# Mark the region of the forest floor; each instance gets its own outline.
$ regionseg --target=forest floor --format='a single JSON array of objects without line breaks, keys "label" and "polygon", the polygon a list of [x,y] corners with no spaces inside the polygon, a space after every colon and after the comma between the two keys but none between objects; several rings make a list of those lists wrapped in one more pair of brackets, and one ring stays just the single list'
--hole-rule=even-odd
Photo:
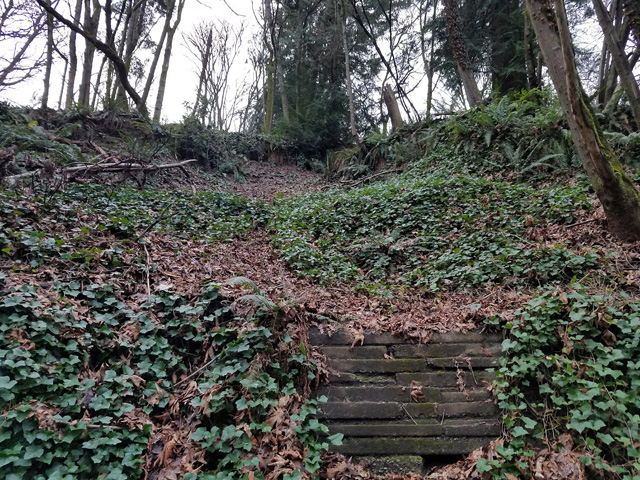
[{"label": "forest floor", "polygon": [[[385,331],[416,341],[428,342],[432,334],[450,331],[468,331],[483,327],[482,322],[488,312],[501,311],[506,317],[531,298],[525,291],[497,286],[480,299],[474,295],[449,292],[434,298],[412,288],[393,286],[383,295],[374,295],[350,283],[333,283],[329,286],[322,286],[312,279],[295,273],[275,250],[267,232],[263,229],[257,229],[230,243],[220,243],[207,249],[206,262],[190,261],[195,269],[180,276],[196,286],[206,279],[222,283],[229,278],[244,276],[250,279],[272,300],[280,302],[291,302],[307,315],[310,322],[329,332],[345,328],[358,335],[364,330]],[[246,175],[246,182],[224,181],[218,184],[217,188],[239,194],[247,198],[270,202],[277,198],[291,197],[324,190],[330,187],[321,175],[289,165],[278,166],[265,162],[248,162],[241,166]],[[166,257],[171,252],[152,241],[149,251],[152,262],[163,266],[162,271],[180,263],[176,258]],[[193,249],[192,258],[202,257],[203,252]]]},{"label": "forest floor", "polygon": [[[0,190],[0,291],[8,293],[0,303],[0,314],[9,321],[0,340],[6,366],[0,372],[0,408],[12,407],[0,448],[17,452],[29,444],[28,459],[16,452],[16,476],[32,466],[50,474],[35,458],[44,453],[49,463],[69,450],[55,439],[62,436],[75,448],[72,462],[85,462],[87,449],[99,448],[104,463],[82,467],[98,476],[124,461],[121,472],[105,478],[126,479],[143,469],[148,480],[172,480],[216,464],[221,472],[203,478],[219,479],[227,471],[242,471],[249,480],[258,472],[269,472],[266,478],[292,478],[304,466],[325,478],[374,479],[365,467],[335,455],[319,456],[326,446],[304,433],[323,431],[316,419],[300,427],[316,407],[304,399],[311,386],[328,375],[321,356],[304,346],[310,324],[330,333],[344,327],[362,342],[364,330],[385,331],[415,342],[428,342],[434,333],[485,329],[487,318],[498,318],[494,325],[511,324],[528,302],[540,306],[540,286],[557,306],[538,313],[544,325],[563,339],[559,347],[567,356],[581,347],[575,320],[583,317],[587,301],[573,281],[592,281],[590,296],[613,292],[611,277],[633,292],[639,285],[640,246],[617,244],[606,231],[602,211],[580,186],[538,190],[470,177],[405,180],[353,190],[334,190],[320,175],[289,165],[247,162],[240,164],[245,182],[207,174],[196,167],[157,175],[149,189],[96,183],[65,186],[43,182],[27,195],[13,189]],[[574,469],[576,480],[586,478],[580,455],[568,448],[566,456],[555,457],[555,436],[545,448],[521,458],[518,468],[552,479],[554,467]],[[495,458],[501,443],[423,476],[388,475],[387,479],[475,479],[478,460]],[[266,345],[280,358],[302,362],[298,374],[315,363],[318,375],[295,379],[272,362]],[[558,316],[571,314],[572,322],[563,332],[557,329]],[[42,444],[31,445],[34,418],[39,426]],[[274,324],[270,331],[257,328],[259,314]],[[51,378],[51,350],[62,373]],[[212,385],[206,375],[224,379]],[[33,371],[22,368],[26,356]],[[588,314],[598,315],[599,303]]]}]

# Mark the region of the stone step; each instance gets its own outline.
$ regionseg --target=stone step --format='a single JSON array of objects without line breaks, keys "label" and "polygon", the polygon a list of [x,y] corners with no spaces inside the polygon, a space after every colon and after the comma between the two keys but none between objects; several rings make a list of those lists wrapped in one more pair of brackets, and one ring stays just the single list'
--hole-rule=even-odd
[{"label": "stone step", "polygon": [[468,370],[470,366],[471,369],[482,368],[491,368],[499,366],[499,357],[445,357],[443,358],[426,358],[426,362],[429,367],[438,368]]},{"label": "stone step", "polygon": [[348,346],[323,346],[322,351],[327,358],[334,359],[377,359],[392,358],[396,359],[413,358],[454,358],[463,355],[475,360],[475,357],[499,357],[501,353],[501,344],[481,344],[477,343],[465,344],[437,344],[415,345],[396,345],[389,347],[385,345],[356,346],[352,348]]},{"label": "stone step", "polygon": [[385,345],[375,345],[371,346],[357,346],[353,348],[346,346],[322,346],[322,352],[328,359],[384,359],[386,354],[388,356],[388,347]]},{"label": "stone step", "polygon": [[[458,385],[458,377],[455,372],[449,371],[439,371],[435,372],[399,373],[394,376],[398,384],[404,386],[409,386],[414,382],[423,387],[454,387]],[[464,382],[465,386],[469,388],[491,383],[495,378],[495,372],[480,371],[476,372],[465,372],[461,374],[461,378]]]},{"label": "stone step", "polygon": [[487,437],[393,437],[389,438],[377,437],[345,437],[341,446],[334,446],[333,450],[348,456],[385,455],[419,455],[423,456],[446,455],[465,455],[478,448],[488,445],[495,437],[485,436]]},{"label": "stone step", "polygon": [[[430,343],[428,344],[411,344],[395,345],[390,347],[390,352],[394,358],[408,358],[429,357],[433,358],[454,357],[465,355],[471,357],[500,357],[502,348],[500,343],[444,343],[436,344]],[[355,352],[360,348],[365,347],[354,347],[351,351]],[[328,354],[326,356],[333,356]]]},{"label": "stone step", "polygon": [[426,370],[427,364],[426,359],[337,359],[328,359],[328,367],[340,372],[355,373],[388,373],[411,372],[418,372]]},{"label": "stone step", "polygon": [[320,407],[323,418],[330,420],[352,419],[357,420],[370,420],[383,419],[390,420],[402,418],[416,419],[425,418],[481,417],[491,416],[497,414],[497,406],[492,402],[487,401],[481,402],[462,402],[440,403],[431,402],[419,403],[375,402],[359,402],[355,403],[339,402],[328,402]]},{"label": "stone step", "polygon": [[389,359],[371,358],[342,358],[338,359],[328,356],[328,366],[332,369],[339,372],[356,373],[385,373],[416,372],[425,371],[430,368],[447,369],[457,369],[459,368],[463,370],[471,368],[486,368],[498,366],[499,361],[499,357],[472,357],[418,358]]},{"label": "stone step", "polygon": [[429,387],[421,389],[422,395],[412,397],[412,391],[411,387],[389,386],[380,387],[376,386],[347,386],[331,384],[320,388],[314,392],[316,397],[325,396],[331,401],[362,402],[395,402],[408,403],[415,402],[419,403],[426,402],[450,402],[483,401],[491,398],[491,392],[485,388],[475,388],[462,392],[457,390]]},{"label": "stone step", "polygon": [[429,344],[412,344],[387,332],[365,332],[362,344],[348,331],[341,330],[330,336],[311,328],[310,339],[312,344],[320,346],[330,370],[329,383],[313,393],[317,397],[326,397],[328,401],[320,405],[321,415],[330,432],[345,434],[343,444],[332,450],[353,457],[367,458],[375,462],[383,458],[388,459],[373,469],[379,473],[390,473],[397,469],[404,471],[421,471],[423,458],[444,455],[463,455],[488,444],[501,434],[501,424],[497,417],[498,410],[487,385],[494,380],[496,374],[485,369],[498,366],[501,353],[501,336],[483,334],[478,332],[435,334]]},{"label": "stone step", "polygon": [[[499,343],[503,340],[501,334],[489,334],[477,332],[470,332],[466,333],[458,332],[449,332],[433,335],[428,345],[443,343],[451,343],[455,344],[466,343]],[[343,345],[353,345],[355,339],[354,335],[348,331],[340,330],[331,335],[320,333],[317,328],[310,328],[309,333],[309,338],[312,345],[332,346]],[[372,345],[392,345],[405,344],[407,341],[400,336],[392,334],[388,332],[364,332],[364,337],[363,346]]]},{"label": "stone step", "polygon": [[400,420],[392,422],[385,422],[373,421],[365,422],[333,423],[328,425],[331,434],[339,432],[348,437],[416,437],[449,436],[453,437],[462,436],[474,437],[479,436],[499,436],[501,432],[500,422],[494,418],[476,418],[466,419],[448,419],[443,421],[434,419],[406,420]]},{"label": "stone step", "polygon": [[376,385],[392,385],[396,383],[396,377],[394,374],[384,375],[361,374],[342,372],[329,373],[329,384],[353,384]]}]

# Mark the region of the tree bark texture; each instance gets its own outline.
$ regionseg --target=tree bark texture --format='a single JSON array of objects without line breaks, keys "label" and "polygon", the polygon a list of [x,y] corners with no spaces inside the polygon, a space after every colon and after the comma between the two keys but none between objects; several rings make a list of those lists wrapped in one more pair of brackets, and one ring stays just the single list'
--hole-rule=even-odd
[{"label": "tree bark texture", "polygon": [[[54,41],[54,30],[53,19],[50,13],[46,15],[47,30],[47,44],[46,59],[44,79],[43,92],[41,102],[41,108],[44,110],[48,108],[50,89],[51,74],[53,61]],[[50,6],[52,0],[48,0]]]},{"label": "tree bark texture", "polygon": [[[77,71],[77,63],[76,40],[77,35],[76,31],[71,30],[69,40],[69,70],[67,88],[65,103],[65,108],[69,109],[73,106],[74,99],[75,83]],[[77,26],[79,23],[83,4],[83,0],[77,0],[76,3],[73,19],[73,23]]]},{"label": "tree bark texture", "polygon": [[[161,114],[166,87],[166,84],[172,50],[173,40],[177,29],[181,21],[183,8],[185,4],[185,0],[175,0],[170,0],[170,5],[172,5],[171,12],[175,9],[176,1],[178,1],[176,19],[174,23],[167,32],[167,37],[163,63],[159,80],[159,84],[153,118],[156,123],[160,121]],[[169,10],[166,15],[170,15]]]},{"label": "tree bark texture", "polygon": [[165,16],[165,21],[161,36],[158,42],[151,65],[149,71],[143,92],[142,97],[142,102],[146,105],[153,81],[155,77],[155,73],[164,45],[166,39],[167,33],[170,27],[171,19],[169,15]]},{"label": "tree bark texture", "polygon": [[[92,73],[96,47],[95,43],[89,39],[97,36],[99,24],[99,20],[101,13],[101,6],[98,0],[84,0],[84,19],[83,26],[86,33],[85,40],[85,50],[83,60],[83,69],[78,102],[80,106],[87,108],[90,106],[90,94]],[[93,9],[90,7],[93,2]]]},{"label": "tree bark texture", "polygon": [[585,169],[589,176],[607,217],[610,232],[620,239],[626,241],[640,241],[640,194],[632,181],[624,172],[618,160],[605,139],[584,91],[577,73],[574,55],[562,0],[554,0],[556,8],[555,12],[550,0],[526,0],[534,28],[552,80],[557,91],[562,109],[571,130],[573,139]]},{"label": "tree bark texture", "polygon": [[473,73],[473,69],[470,61],[462,32],[462,23],[458,9],[457,0],[443,0],[444,10],[446,18],[448,37],[461,79],[468,102],[471,107],[478,105],[481,101],[481,95],[479,90]]},{"label": "tree bark texture", "polygon": [[404,122],[402,118],[401,113],[396,100],[395,94],[391,86],[387,84],[383,88],[383,97],[392,125],[392,132],[404,125]]}]

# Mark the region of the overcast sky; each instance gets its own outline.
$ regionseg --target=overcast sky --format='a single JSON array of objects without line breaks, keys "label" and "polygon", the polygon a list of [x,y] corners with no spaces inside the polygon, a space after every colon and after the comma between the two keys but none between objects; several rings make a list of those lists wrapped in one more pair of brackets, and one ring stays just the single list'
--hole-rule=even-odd
[{"label": "overcast sky", "polygon": [[[182,33],[190,32],[194,26],[204,21],[223,19],[238,27],[243,21],[247,24],[246,39],[243,43],[244,51],[249,47],[249,40],[257,25],[252,6],[253,0],[212,0],[187,0],[178,32],[174,38],[173,50],[163,108],[162,119],[170,121],[180,121],[185,112],[184,103],[194,101],[197,87],[198,75],[197,69],[190,57],[183,40]],[[42,73],[28,81],[0,93],[0,99],[19,105],[38,105],[42,90]],[[52,88],[50,106],[54,108],[57,106],[64,66],[64,62],[59,61],[55,63],[52,75]],[[236,62],[234,77],[239,78],[246,76],[248,71],[243,57]],[[84,47],[84,41],[78,40],[79,69],[81,67],[81,57]],[[153,89],[149,102],[149,107],[152,111],[155,100],[155,93]],[[155,41],[159,38],[159,31],[154,31],[152,36]],[[159,76],[160,64],[155,76]],[[43,44],[36,48],[44,48]]]}]

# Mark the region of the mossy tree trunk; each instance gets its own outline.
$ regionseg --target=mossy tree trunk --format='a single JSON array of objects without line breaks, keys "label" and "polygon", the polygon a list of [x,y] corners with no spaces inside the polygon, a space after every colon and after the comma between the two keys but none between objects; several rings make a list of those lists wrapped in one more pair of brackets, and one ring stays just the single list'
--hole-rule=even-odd
[{"label": "mossy tree trunk", "polygon": [[633,182],[624,172],[617,158],[606,141],[578,77],[563,0],[554,0],[555,12],[550,0],[526,0],[526,5],[552,80],[557,91],[563,112],[571,130],[579,155],[605,211],[610,232],[621,240],[628,241],[640,240],[640,194]]}]

